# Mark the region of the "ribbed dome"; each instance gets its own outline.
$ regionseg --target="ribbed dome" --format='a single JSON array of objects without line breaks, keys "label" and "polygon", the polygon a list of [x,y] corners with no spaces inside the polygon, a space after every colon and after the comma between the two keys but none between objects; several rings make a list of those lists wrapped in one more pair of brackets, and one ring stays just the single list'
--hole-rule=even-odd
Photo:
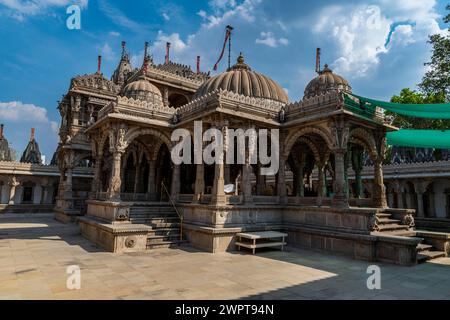
[{"label": "ribbed dome", "polygon": [[333,73],[331,69],[328,68],[328,65],[325,65],[325,67],[316,78],[313,79],[306,87],[304,94],[304,98],[309,98],[326,93],[330,91],[336,90],[343,91],[351,93],[351,87],[346,79],[338,75]]},{"label": "ribbed dome", "polygon": [[140,77],[140,78],[126,85],[123,91],[123,95],[129,98],[131,98],[149,102],[154,103],[162,103],[162,96],[160,90],[154,85],[148,81],[144,77]]},{"label": "ribbed dome", "polygon": [[252,71],[248,65],[244,63],[244,58],[241,53],[237,60],[237,64],[231,67],[228,71],[211,78],[201,85],[194,96],[197,98],[215,90],[221,89],[252,97],[275,100],[284,103],[288,103],[289,99],[285,91],[273,80],[266,76],[256,72]]}]

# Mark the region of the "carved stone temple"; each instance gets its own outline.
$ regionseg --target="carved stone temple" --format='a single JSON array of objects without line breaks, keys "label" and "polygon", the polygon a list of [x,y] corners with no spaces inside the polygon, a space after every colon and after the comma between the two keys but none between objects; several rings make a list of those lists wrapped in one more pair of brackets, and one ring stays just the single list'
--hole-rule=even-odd
[{"label": "carved stone temple", "polygon": [[[288,246],[324,251],[369,261],[381,261],[407,265],[438,256],[449,255],[450,234],[415,229],[415,209],[402,209],[397,200],[388,199],[383,173],[383,165],[387,151],[386,132],[396,130],[379,110],[363,109],[358,100],[345,98],[343,93],[352,91],[350,84],[326,65],[307,86],[302,101],[291,101],[283,88],[270,78],[254,70],[241,54],[234,65],[224,72],[214,76],[171,61],[168,56],[164,64],[155,64],[146,47],[142,65],[134,70],[124,43],[121,59],[110,81],[98,68],[96,73],[73,78],[58,107],[61,115],[60,142],[53,164],[58,166],[60,174],[56,198],[55,217],[60,221],[78,223],[83,236],[106,250],[116,252],[131,252],[187,243],[191,246],[213,253],[235,249],[235,236],[238,232],[273,230],[288,233]],[[201,121],[203,132],[212,127],[224,133],[231,129],[279,130],[279,170],[274,176],[260,174],[267,164],[251,162],[247,152],[243,164],[173,164],[170,152],[177,142],[171,140],[173,130],[183,128],[194,134],[194,124]]]}]

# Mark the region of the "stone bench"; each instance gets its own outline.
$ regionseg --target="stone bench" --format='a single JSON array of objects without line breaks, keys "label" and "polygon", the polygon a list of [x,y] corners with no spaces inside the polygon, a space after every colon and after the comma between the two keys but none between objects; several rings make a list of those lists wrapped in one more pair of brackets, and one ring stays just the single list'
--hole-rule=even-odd
[{"label": "stone bench", "polygon": [[[240,239],[235,243],[238,248],[239,252],[242,247],[252,249],[254,255],[257,248],[272,247],[277,247],[281,246],[282,251],[287,243],[286,243],[285,239],[288,235],[284,233],[272,231],[262,231],[264,232],[259,232],[237,233],[236,236]],[[243,241],[243,239],[251,240],[249,241]]]}]

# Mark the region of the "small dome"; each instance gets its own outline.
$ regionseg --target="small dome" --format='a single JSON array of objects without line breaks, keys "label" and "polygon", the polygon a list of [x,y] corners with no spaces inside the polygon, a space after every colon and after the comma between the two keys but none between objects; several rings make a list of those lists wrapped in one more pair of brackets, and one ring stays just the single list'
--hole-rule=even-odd
[{"label": "small dome", "polygon": [[140,77],[140,78],[126,85],[123,91],[123,96],[137,100],[145,101],[153,103],[158,103],[162,104],[162,96],[160,90],[154,85],[145,79],[145,77]]},{"label": "small dome", "polygon": [[304,98],[312,98],[312,97],[327,93],[327,92],[337,90],[351,93],[351,87],[346,79],[338,75],[333,73],[326,64],[324,70],[320,71],[319,75],[311,81],[306,87],[304,94]]},{"label": "small dome", "polygon": [[284,103],[288,103],[289,99],[284,89],[273,80],[266,76],[256,72],[252,71],[248,65],[244,63],[244,58],[241,53],[237,60],[237,64],[228,69],[227,71],[211,78],[202,84],[196,93],[194,99],[219,89],[225,90],[252,97],[273,100]]}]

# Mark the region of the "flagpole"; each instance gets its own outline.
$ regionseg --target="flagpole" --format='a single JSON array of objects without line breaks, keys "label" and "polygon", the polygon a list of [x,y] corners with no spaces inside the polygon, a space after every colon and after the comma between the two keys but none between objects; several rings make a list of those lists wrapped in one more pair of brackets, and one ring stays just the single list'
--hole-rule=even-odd
[{"label": "flagpole", "polygon": [[228,55],[228,69],[232,68],[231,67],[231,45],[232,43],[231,38],[233,27],[230,25],[229,25],[226,27],[229,33],[229,37],[228,42],[229,42]]}]

